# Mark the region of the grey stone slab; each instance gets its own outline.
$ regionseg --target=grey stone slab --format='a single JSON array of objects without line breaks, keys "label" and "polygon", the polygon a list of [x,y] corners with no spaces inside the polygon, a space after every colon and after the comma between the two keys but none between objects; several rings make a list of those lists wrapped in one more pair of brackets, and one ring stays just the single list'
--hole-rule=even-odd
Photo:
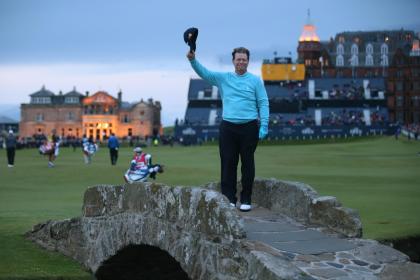
[{"label": "grey stone slab", "polygon": [[349,275],[345,272],[341,270],[333,268],[315,268],[313,269],[308,269],[306,270],[309,274],[320,277],[327,278],[333,278],[345,276],[347,276]]},{"label": "grey stone slab", "polygon": [[283,232],[298,231],[302,229],[298,227],[287,223],[271,222],[267,222],[263,221],[265,222],[245,222],[245,229],[247,233],[252,232]]},{"label": "grey stone slab", "polygon": [[334,238],[327,238],[323,239],[304,241],[280,242],[271,242],[268,244],[280,250],[302,254],[319,254],[329,252],[334,252],[347,250],[354,249],[355,245],[345,240]]},{"label": "grey stone slab", "polygon": [[328,236],[320,232],[313,230],[300,230],[302,231],[279,232],[251,232],[247,233],[247,238],[251,240],[257,240],[263,242],[273,242],[277,241],[281,242],[286,241],[296,241],[311,240],[324,239]]}]

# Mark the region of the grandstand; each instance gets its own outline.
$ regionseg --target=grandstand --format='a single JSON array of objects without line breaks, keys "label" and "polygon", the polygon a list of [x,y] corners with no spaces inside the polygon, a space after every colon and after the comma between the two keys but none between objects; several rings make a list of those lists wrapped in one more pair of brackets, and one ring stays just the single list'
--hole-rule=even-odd
[{"label": "grandstand", "polygon": [[[269,139],[297,139],[335,137],[345,137],[355,135],[383,134],[388,133],[389,123],[388,111],[385,96],[385,79],[377,78],[319,78],[300,81],[282,81],[278,82],[264,81],[270,105]],[[179,139],[188,139],[189,144],[198,141],[205,141],[218,138],[218,128],[222,115],[222,103],[217,88],[200,79],[190,79],[187,107],[184,120],[177,122],[175,129],[175,136]]]}]

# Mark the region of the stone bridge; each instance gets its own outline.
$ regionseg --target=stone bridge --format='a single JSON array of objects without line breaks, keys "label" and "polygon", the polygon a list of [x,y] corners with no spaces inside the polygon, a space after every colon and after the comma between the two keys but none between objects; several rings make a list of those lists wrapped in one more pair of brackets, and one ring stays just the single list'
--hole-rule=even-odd
[{"label": "stone bridge", "polygon": [[274,179],[257,179],[254,186],[253,201],[254,210],[244,214],[230,206],[228,200],[219,193],[220,184],[212,183],[199,187],[171,187],[154,183],[149,183],[119,186],[97,186],[89,188],[85,193],[81,217],[58,221],[49,221],[36,225],[26,236],[46,249],[58,251],[76,260],[101,279],[265,279],[420,279],[420,265],[411,263],[406,255],[372,240],[361,239],[362,227],[357,211],[343,207],[334,197],[321,197],[309,186],[301,183],[281,181]]}]

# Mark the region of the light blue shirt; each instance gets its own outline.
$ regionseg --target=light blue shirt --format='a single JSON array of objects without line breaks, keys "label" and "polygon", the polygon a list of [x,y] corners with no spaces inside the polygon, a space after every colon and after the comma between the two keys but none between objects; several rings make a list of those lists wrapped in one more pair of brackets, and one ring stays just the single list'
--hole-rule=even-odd
[{"label": "light blue shirt", "polygon": [[203,66],[195,59],[190,61],[190,62],[193,69],[201,78],[209,82],[210,84],[218,87],[222,99],[223,109],[223,113],[222,118],[227,121],[238,124],[248,122],[259,118],[261,126],[266,132],[268,128],[269,110],[269,104],[267,94],[264,86],[260,78],[248,72],[242,75],[231,72],[216,72],[210,71]]}]

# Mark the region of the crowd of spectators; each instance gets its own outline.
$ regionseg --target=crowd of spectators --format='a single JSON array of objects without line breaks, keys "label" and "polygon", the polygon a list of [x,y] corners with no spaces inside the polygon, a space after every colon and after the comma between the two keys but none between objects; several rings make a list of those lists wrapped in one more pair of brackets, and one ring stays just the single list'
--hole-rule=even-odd
[{"label": "crowd of spectators", "polygon": [[364,99],[364,89],[362,86],[358,86],[349,84],[345,84],[341,87],[335,84],[332,89],[328,91],[328,95],[329,99],[340,100],[360,100]]},{"label": "crowd of spectators", "polygon": [[[353,124],[361,125],[365,124],[365,120],[364,115],[362,110],[351,110],[343,109],[341,110],[336,110],[324,112],[322,113],[322,117],[321,124],[324,125],[355,125]],[[274,114],[270,116],[269,124],[272,126],[280,125],[278,126],[312,126],[316,124],[315,120],[313,115],[308,114],[304,115],[296,115],[288,116],[288,114]],[[371,112],[370,116],[370,120],[371,124],[386,124],[386,115],[377,110]]]},{"label": "crowd of spectators", "polygon": [[418,123],[413,123],[405,126],[403,126],[403,131],[404,129],[407,133],[407,136],[410,141],[410,139],[419,140],[420,126],[420,124]]}]

